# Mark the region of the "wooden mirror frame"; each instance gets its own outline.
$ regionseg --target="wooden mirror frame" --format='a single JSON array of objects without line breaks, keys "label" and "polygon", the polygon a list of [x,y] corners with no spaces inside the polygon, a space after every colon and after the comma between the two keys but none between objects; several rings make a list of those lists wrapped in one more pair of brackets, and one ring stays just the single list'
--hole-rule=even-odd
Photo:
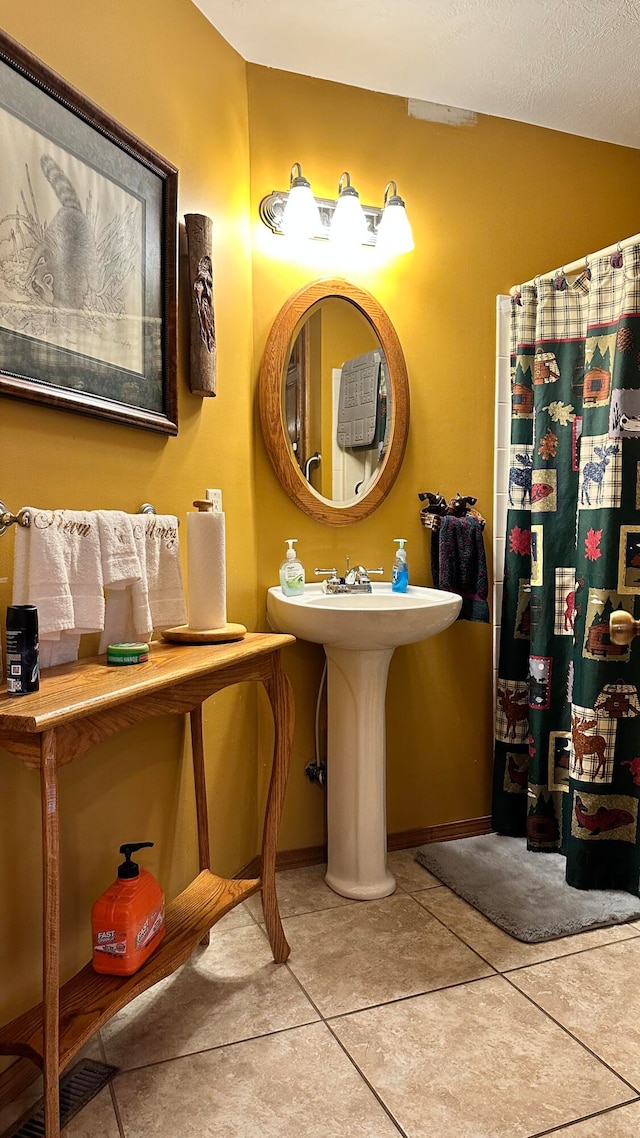
[{"label": "wooden mirror frame", "polygon": [[[259,406],[263,436],[268,454],[282,487],[298,507],[316,521],[335,526],[351,524],[367,517],[379,506],[389,493],[399,473],[406,447],[409,424],[409,388],[406,364],[398,336],[387,314],[372,294],[342,279],[322,279],[301,288],[288,299],[275,319],[267,340],[259,376]],[[391,391],[392,412],[389,439],[383,462],[369,488],[361,498],[348,505],[333,504],[313,489],[295,461],[288,443],[282,407],[283,378],[294,337],[310,309],[321,301],[329,298],[341,298],[351,303],[361,312],[373,329],[385,355]]]}]

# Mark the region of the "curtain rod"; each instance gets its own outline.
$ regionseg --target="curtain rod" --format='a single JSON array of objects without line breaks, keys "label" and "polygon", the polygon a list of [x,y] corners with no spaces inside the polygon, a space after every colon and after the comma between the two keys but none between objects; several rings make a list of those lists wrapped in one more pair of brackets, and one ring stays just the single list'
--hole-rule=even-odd
[{"label": "curtain rod", "polygon": [[511,286],[510,295],[517,295],[520,289],[526,285],[535,285],[538,280],[545,279],[552,279],[558,275],[567,275],[585,268],[591,261],[599,257],[622,251],[626,247],[640,243],[640,233],[611,245],[596,252],[580,258],[557,269],[544,273],[538,274],[530,280],[525,282],[521,285]]}]

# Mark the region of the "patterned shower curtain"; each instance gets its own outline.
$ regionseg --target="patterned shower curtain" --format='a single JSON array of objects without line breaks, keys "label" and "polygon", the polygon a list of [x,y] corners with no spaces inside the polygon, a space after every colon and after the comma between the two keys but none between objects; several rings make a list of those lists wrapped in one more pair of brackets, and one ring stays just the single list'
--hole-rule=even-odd
[{"label": "patterned shower curtain", "polygon": [[622,648],[609,637],[610,614],[620,608],[640,617],[640,334],[640,247],[632,246],[620,253],[596,258],[577,279],[540,280],[512,298],[511,329],[512,413],[507,529],[500,653],[497,687],[493,825],[501,834],[526,835],[529,849],[565,853],[567,883],[578,888],[619,889],[639,895],[640,845],[637,808],[640,795],[640,639]]}]

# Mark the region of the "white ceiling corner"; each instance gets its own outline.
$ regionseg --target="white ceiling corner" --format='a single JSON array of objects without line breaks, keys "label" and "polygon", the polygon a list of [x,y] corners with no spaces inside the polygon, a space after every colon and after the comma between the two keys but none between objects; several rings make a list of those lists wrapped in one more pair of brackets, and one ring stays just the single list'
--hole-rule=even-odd
[{"label": "white ceiling corner", "polygon": [[197,6],[234,48],[249,62],[387,93],[534,124],[640,149],[640,0],[347,0],[197,0]]}]

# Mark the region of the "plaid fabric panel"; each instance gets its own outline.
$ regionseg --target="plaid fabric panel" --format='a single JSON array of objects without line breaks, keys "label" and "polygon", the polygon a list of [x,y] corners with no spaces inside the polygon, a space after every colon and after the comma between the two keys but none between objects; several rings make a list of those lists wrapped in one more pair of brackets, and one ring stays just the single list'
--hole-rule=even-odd
[{"label": "plaid fabric panel", "polygon": [[[632,246],[622,251],[618,258],[616,255],[597,258],[590,265],[592,279],[589,296],[588,326],[600,326],[613,323],[619,319],[621,315],[640,315],[640,247]],[[622,264],[615,266],[620,259]]]},{"label": "plaid fabric panel", "polygon": [[528,733],[528,681],[511,680],[499,678],[497,685],[497,696],[495,726],[496,737],[499,741],[507,743],[525,743]]},{"label": "plaid fabric panel", "polygon": [[524,285],[516,296],[512,297],[511,320],[511,346],[512,354],[517,354],[520,345],[533,345],[535,339],[536,327],[537,292],[535,285]]},{"label": "plaid fabric panel", "polygon": [[591,783],[601,782],[610,783],[613,778],[614,755],[617,727],[617,719],[599,716],[590,708],[572,705],[572,728],[570,750],[570,776],[577,781]]},{"label": "plaid fabric panel", "polygon": [[508,500],[510,508],[518,510],[531,508],[532,475],[533,459],[533,445],[526,443],[512,443],[510,447],[510,455],[508,493]]},{"label": "plaid fabric panel", "polygon": [[555,568],[555,611],[554,634],[558,636],[573,636],[573,629],[575,618],[575,602],[576,570],[572,567]]},{"label": "plaid fabric panel", "polygon": [[620,507],[622,490],[622,447],[620,441],[609,439],[608,434],[589,436],[581,436],[580,459],[580,478],[578,504],[578,509],[614,509]]},{"label": "plaid fabric panel", "polygon": [[556,280],[540,280],[538,284],[538,307],[535,337],[537,342],[582,339],[586,332],[588,304],[589,296],[582,287],[583,274],[579,279],[582,283],[577,288],[575,280],[571,285],[562,277],[566,288],[558,289]]}]

